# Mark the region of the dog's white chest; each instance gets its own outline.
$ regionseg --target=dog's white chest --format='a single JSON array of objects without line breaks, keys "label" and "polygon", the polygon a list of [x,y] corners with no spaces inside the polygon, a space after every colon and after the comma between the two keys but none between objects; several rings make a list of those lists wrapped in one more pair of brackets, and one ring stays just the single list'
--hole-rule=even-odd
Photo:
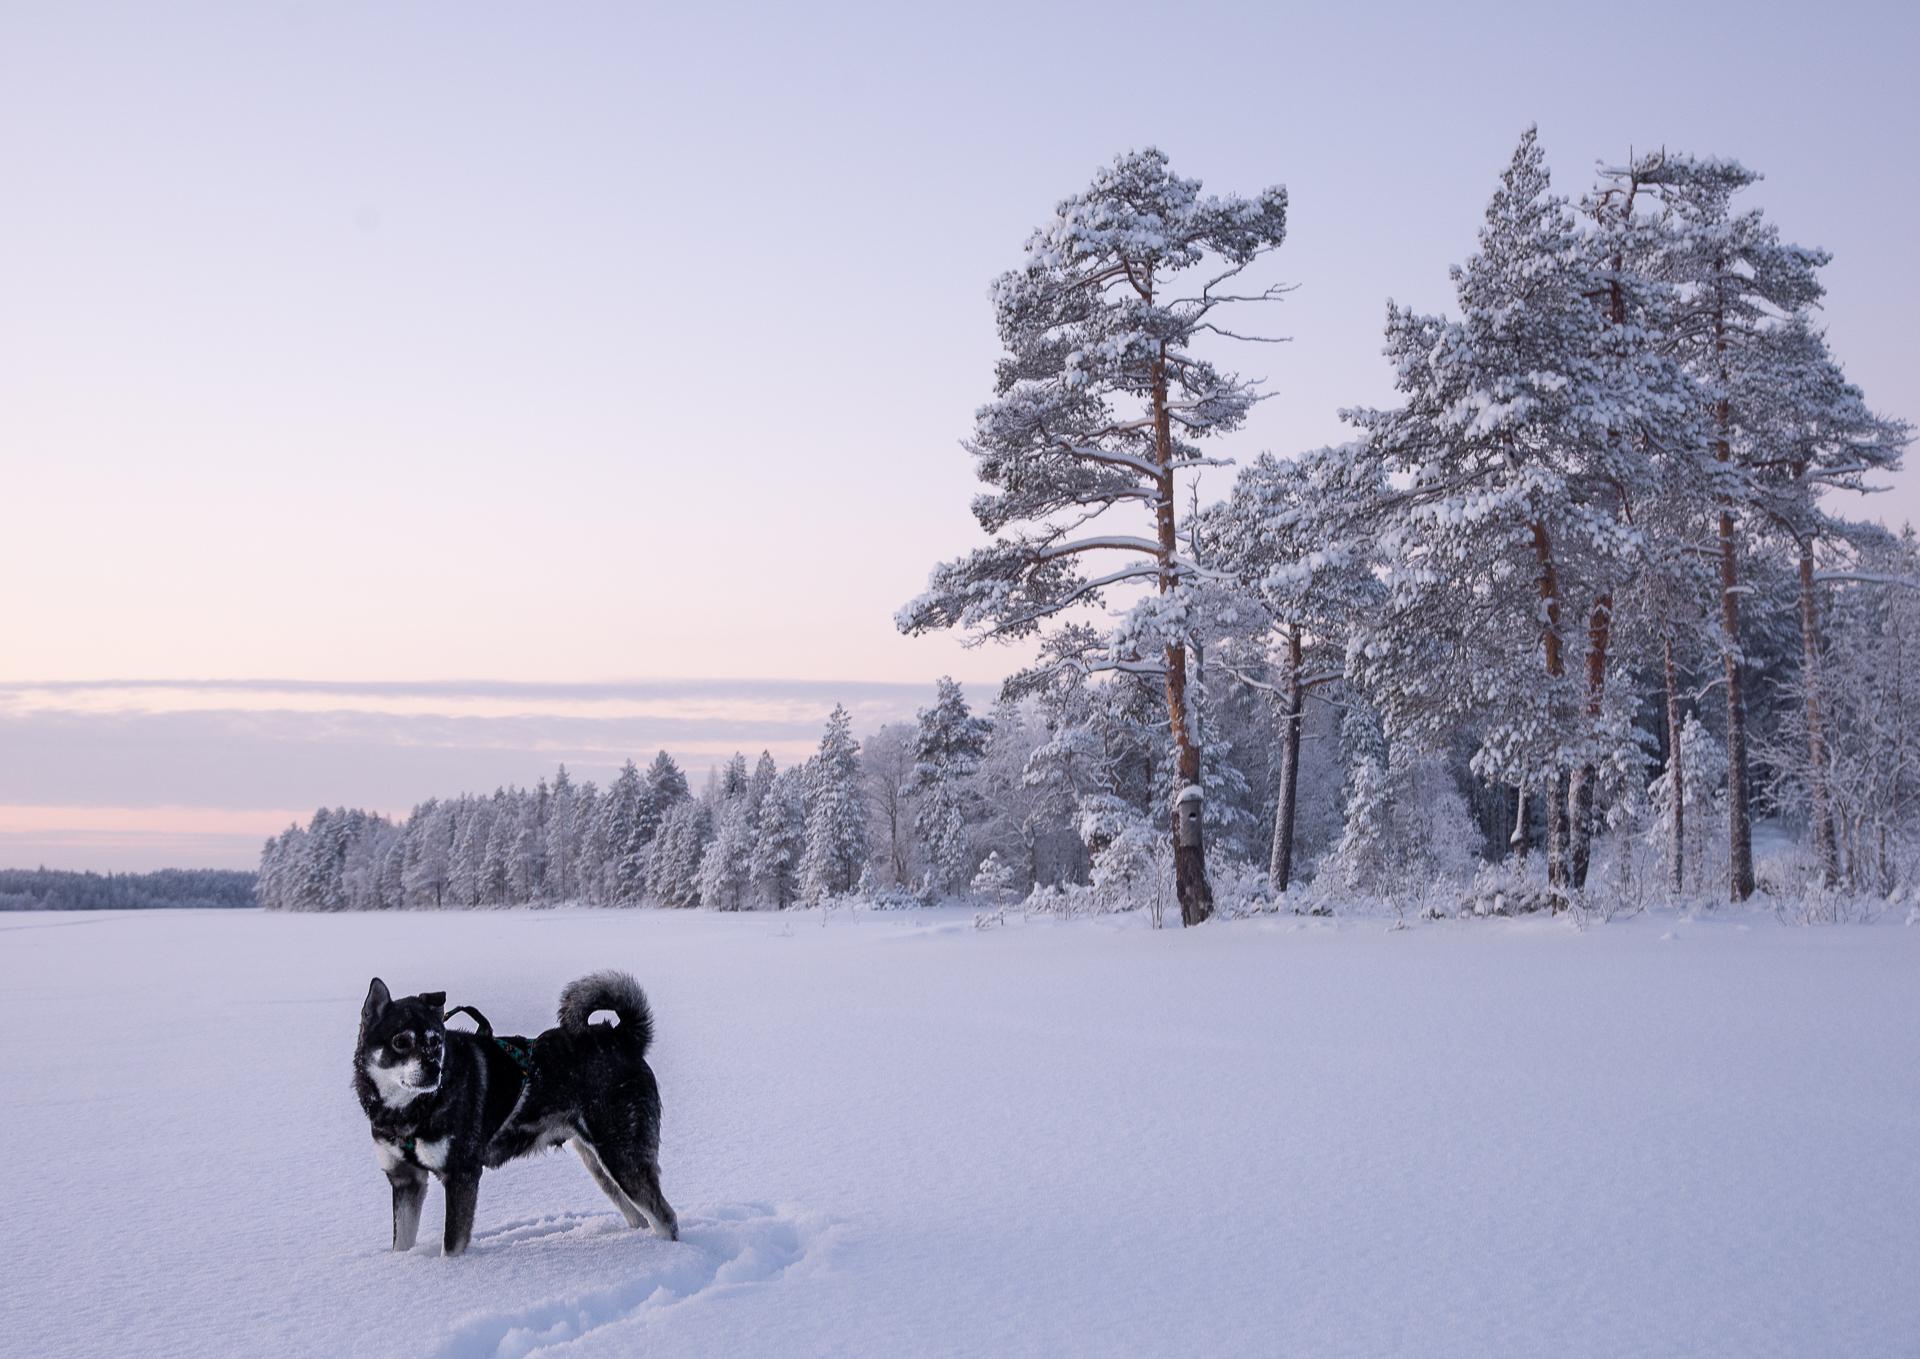
[{"label": "dog's white chest", "polygon": [[398,1143],[378,1138],[373,1139],[376,1158],[382,1170],[389,1172],[411,1160],[426,1169],[437,1172],[444,1170],[451,1137],[443,1137],[437,1140],[413,1139]]}]

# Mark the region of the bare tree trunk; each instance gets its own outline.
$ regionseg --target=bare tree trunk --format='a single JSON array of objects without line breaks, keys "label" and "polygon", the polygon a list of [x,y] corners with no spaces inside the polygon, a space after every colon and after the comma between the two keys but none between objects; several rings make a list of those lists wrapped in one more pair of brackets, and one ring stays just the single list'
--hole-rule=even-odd
[{"label": "bare tree trunk", "polygon": [[1724,665],[1727,691],[1728,757],[1729,888],[1732,901],[1748,900],[1754,889],[1744,699],[1740,663],[1738,581],[1732,511],[1722,509],[1719,519],[1719,537]]},{"label": "bare tree trunk", "polygon": [[1513,828],[1509,840],[1509,849],[1518,864],[1524,866],[1529,847],[1528,796],[1524,779],[1514,785],[1515,807]]},{"label": "bare tree trunk", "polygon": [[1672,887],[1677,896],[1685,890],[1685,864],[1684,766],[1681,743],[1683,724],[1671,635],[1663,642],[1663,666],[1666,712],[1670,809],[1670,872]]},{"label": "bare tree trunk", "polygon": [[1892,710],[1903,717],[1895,724],[1895,736],[1887,814],[1880,831],[1880,875],[1882,892],[1890,895],[1895,887],[1893,868],[1887,849],[1886,824],[1904,825],[1904,805],[1903,790],[1905,786],[1907,724],[1904,718],[1904,638],[1897,609],[1892,616],[1893,652],[1895,659],[1893,674]]},{"label": "bare tree trunk", "polygon": [[1584,889],[1591,853],[1593,790],[1594,769],[1591,764],[1582,764],[1568,774],[1567,843],[1567,881],[1572,890]]},{"label": "bare tree trunk", "polygon": [[[1590,865],[1596,771],[1592,763],[1584,763],[1573,773],[1570,790],[1570,882],[1575,891],[1584,889]],[[1588,702],[1587,711],[1589,722],[1596,730],[1603,713],[1607,658],[1610,644],[1612,597],[1608,592],[1597,599],[1590,616],[1587,661]]]},{"label": "bare tree trunk", "polygon": [[1806,537],[1799,544],[1800,619],[1803,645],[1802,683],[1807,731],[1809,776],[1814,850],[1821,869],[1823,884],[1831,889],[1839,884],[1840,874],[1829,775],[1820,680],[1820,647],[1814,583],[1813,539]]},{"label": "bare tree trunk", "polygon": [[[1754,889],[1744,697],[1740,667],[1739,585],[1734,518],[1731,502],[1723,498],[1718,521],[1718,538],[1724,661],[1727,695],[1729,870],[1729,897],[1736,902],[1748,900]],[[1724,465],[1731,462],[1729,399],[1724,394],[1715,402],[1715,459]],[[1723,393],[1727,380],[1724,306],[1714,316],[1714,349]],[[1722,273],[1726,268],[1724,260],[1715,266]]]},{"label": "bare tree trunk", "polygon": [[1270,880],[1275,892],[1285,894],[1290,884],[1293,856],[1303,695],[1300,676],[1302,644],[1299,626],[1290,626],[1288,632],[1288,667],[1284,695],[1284,727],[1282,735],[1282,764],[1270,864]]},{"label": "bare tree trunk", "polygon": [[1550,770],[1547,776],[1544,794],[1546,809],[1546,850],[1548,858],[1548,881],[1556,900],[1563,895],[1568,885],[1568,822],[1567,811],[1569,776],[1565,770]]},{"label": "bare tree trunk", "polygon": [[[1164,343],[1153,368],[1152,405],[1158,471],[1155,502],[1160,593],[1169,593],[1176,585],[1174,562],[1177,545],[1174,504],[1173,452]],[[1176,756],[1176,793],[1201,786],[1200,743],[1187,698],[1186,646],[1176,642],[1165,647],[1165,693]],[[1205,871],[1203,804],[1194,804],[1190,833],[1174,835],[1175,894],[1180,905],[1183,927],[1201,924],[1212,914],[1213,898]]]},{"label": "bare tree trunk", "polygon": [[[1559,583],[1549,536],[1543,523],[1536,522],[1531,526],[1538,567],[1538,588],[1543,614],[1542,640],[1545,669],[1550,682],[1556,682],[1564,677],[1564,659],[1559,629],[1560,613]],[[1545,783],[1547,831],[1548,879],[1551,889],[1564,889],[1567,884],[1567,820],[1566,779],[1563,773],[1549,769]]]}]

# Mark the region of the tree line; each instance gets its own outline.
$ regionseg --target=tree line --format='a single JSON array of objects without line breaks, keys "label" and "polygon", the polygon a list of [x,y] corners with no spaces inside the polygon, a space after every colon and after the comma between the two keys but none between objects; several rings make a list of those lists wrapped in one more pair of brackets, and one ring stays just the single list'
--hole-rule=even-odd
[{"label": "tree line", "polygon": [[[1913,879],[1920,720],[1910,710],[1920,577],[1914,536],[1839,514],[1832,492],[1867,492],[1898,462],[1911,431],[1868,407],[1816,322],[1825,252],[1792,243],[1741,197],[1759,177],[1735,162],[1663,151],[1601,168],[1577,200],[1555,193],[1536,133],[1527,131],[1494,190],[1471,258],[1451,271],[1458,315],[1427,315],[1388,303],[1384,335],[1398,403],[1344,412],[1356,437],[1333,447],[1231,460],[1217,453],[1266,392],[1220,364],[1223,351],[1272,339],[1229,317],[1285,295],[1254,275],[1286,239],[1287,194],[1214,197],[1153,150],[1123,155],[1054,211],[992,293],[1004,354],[967,446],[986,489],[972,506],[991,543],[942,566],[895,620],[907,634],[952,627],[1035,651],[983,714],[947,679],[918,718],[857,736],[836,708],[813,758],[786,770],[735,755],[696,793],[666,753],[598,788],[561,772],[535,787],[424,803],[402,822],[339,808],[270,841],[261,861],[262,902],[311,909],[559,902],[782,908],[854,896],[885,905],[965,897],[1070,911],[1166,902],[1197,923],[1223,903],[1308,908],[1450,896],[1475,909],[1564,908],[1597,891],[1682,897],[1894,892]],[[1754,819],[1804,832],[1763,882],[1754,853]],[[1202,502],[1199,473],[1233,466],[1226,493]]]},{"label": "tree line", "polygon": [[98,910],[197,907],[238,908],[255,906],[254,873],[246,871],[170,869],[129,874],[41,869],[0,869],[0,910]]}]

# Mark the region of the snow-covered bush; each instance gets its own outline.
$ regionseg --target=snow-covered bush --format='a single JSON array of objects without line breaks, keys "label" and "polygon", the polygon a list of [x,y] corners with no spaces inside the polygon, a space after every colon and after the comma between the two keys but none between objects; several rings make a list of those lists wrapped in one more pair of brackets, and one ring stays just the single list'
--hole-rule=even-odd
[{"label": "snow-covered bush", "polygon": [[915,909],[931,905],[933,901],[924,881],[919,887],[913,887],[897,884],[891,884],[876,889],[867,896],[865,905],[874,910],[896,910]]},{"label": "snow-covered bush", "polygon": [[1364,750],[1356,760],[1349,780],[1347,828],[1338,844],[1319,862],[1315,886],[1357,898],[1378,897],[1398,906],[1427,897],[1469,877],[1479,863],[1480,833],[1444,759],[1436,755],[1402,755],[1399,749],[1387,756]]},{"label": "snow-covered bush", "polygon": [[1209,879],[1214,893],[1216,913],[1223,918],[1230,919],[1273,912],[1276,905],[1266,870],[1245,860],[1224,855],[1210,860],[1208,866]]},{"label": "snow-covered bush", "polygon": [[[1684,837],[1681,867],[1682,893],[1696,893],[1711,883],[1725,884],[1728,841],[1725,798],[1728,764],[1725,743],[1702,726],[1697,716],[1690,713],[1682,727],[1679,764],[1682,771],[1683,794],[1680,799]],[[1648,784],[1649,819],[1644,835],[1659,849],[1662,880],[1672,881],[1674,853],[1672,823],[1674,805],[1670,770],[1664,770]]]},{"label": "snow-covered bush", "polygon": [[1157,928],[1162,922],[1164,912],[1173,899],[1173,855],[1169,835],[1138,818],[1120,829],[1093,857],[1090,884],[1095,909],[1108,912],[1144,907]]},{"label": "snow-covered bush", "polygon": [[1514,860],[1510,859],[1482,865],[1459,897],[1459,915],[1464,916],[1515,916],[1551,911],[1556,900],[1543,878],[1528,873]]},{"label": "snow-covered bush", "polygon": [[1012,867],[1002,860],[997,851],[991,851],[981,863],[970,884],[972,893],[994,907],[1001,908],[1019,896],[1019,875]]}]

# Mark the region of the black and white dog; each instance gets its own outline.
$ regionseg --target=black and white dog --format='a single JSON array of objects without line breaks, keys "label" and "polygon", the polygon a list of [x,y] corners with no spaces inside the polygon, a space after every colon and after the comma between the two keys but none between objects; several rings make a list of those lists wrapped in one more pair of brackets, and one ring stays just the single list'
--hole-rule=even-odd
[{"label": "black and white dog", "polygon": [[[394,999],[381,979],[373,978],[363,1008],[354,1065],[354,1088],[371,1123],[376,1155],[392,1186],[393,1250],[410,1250],[416,1239],[429,1171],[441,1178],[446,1194],[444,1254],[459,1255],[470,1242],[481,1170],[570,1141],[592,1176],[633,1228],[646,1224],[661,1238],[677,1240],[677,1218],[661,1191],[657,1160],[660,1113],[658,1086],[644,1056],[652,1036],[652,1019],[644,993],[631,976],[610,970],[581,978],[563,989],[556,1026],[532,1039],[495,1037],[483,1019],[479,1033],[446,1028],[443,992]],[[611,1010],[618,1024],[588,1024],[590,1015]]]}]

